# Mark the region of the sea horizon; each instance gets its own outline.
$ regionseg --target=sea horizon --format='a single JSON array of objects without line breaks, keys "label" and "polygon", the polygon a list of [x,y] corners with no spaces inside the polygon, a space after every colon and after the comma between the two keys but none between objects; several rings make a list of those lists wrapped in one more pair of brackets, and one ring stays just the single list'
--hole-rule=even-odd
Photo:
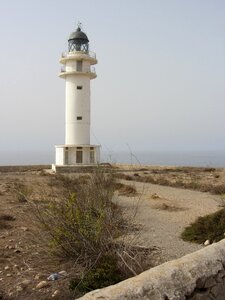
[{"label": "sea horizon", "polygon": [[[206,167],[225,167],[225,151],[219,150],[217,151],[136,151],[130,152],[126,151],[110,152],[102,152],[101,157],[101,162],[130,164],[141,165],[164,166],[183,166]],[[45,150],[35,151],[0,151],[0,166],[27,165],[48,165],[54,163],[55,157],[54,151]]]}]

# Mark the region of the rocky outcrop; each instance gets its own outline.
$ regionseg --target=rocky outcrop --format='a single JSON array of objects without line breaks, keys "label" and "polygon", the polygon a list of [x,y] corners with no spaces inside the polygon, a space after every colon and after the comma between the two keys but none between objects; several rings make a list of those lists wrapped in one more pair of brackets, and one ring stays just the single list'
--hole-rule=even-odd
[{"label": "rocky outcrop", "polygon": [[139,275],[109,287],[93,291],[78,299],[87,300],[110,300],[135,300],[139,299],[164,300],[181,300],[185,299],[192,300],[198,300],[202,299],[207,300],[211,299],[224,300],[225,298],[225,240],[223,240],[205,248],[185,256],[179,259],[168,262],[146,271]]}]

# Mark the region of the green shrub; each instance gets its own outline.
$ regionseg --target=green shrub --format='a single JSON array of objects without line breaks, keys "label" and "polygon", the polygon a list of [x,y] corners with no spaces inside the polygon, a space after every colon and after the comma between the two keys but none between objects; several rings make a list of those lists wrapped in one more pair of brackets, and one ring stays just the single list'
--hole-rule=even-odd
[{"label": "green shrub", "polygon": [[[108,251],[111,246],[112,240],[120,235],[120,228],[123,222],[123,218],[119,208],[112,202],[113,190],[113,182],[110,175],[102,174],[95,174],[89,179],[88,184],[83,184],[76,187],[77,193],[71,193],[69,197],[58,201],[52,201],[45,210],[39,209],[36,214],[38,218],[41,222],[42,226],[49,236],[49,245],[53,253],[77,259],[85,257],[94,261],[100,252],[104,253]],[[61,180],[63,185],[71,185],[71,181],[67,179]]]},{"label": "green shrub", "polygon": [[207,239],[211,242],[215,241],[216,242],[224,238],[225,228],[225,208],[222,209],[212,214],[202,217],[200,217],[193,223],[190,226],[186,227],[181,236],[183,240],[199,243],[204,243]]},{"label": "green shrub", "polygon": [[98,261],[96,265],[91,268],[82,278],[78,277],[79,278],[73,279],[70,283],[70,289],[73,290],[77,290],[80,292],[87,292],[91,290],[102,288],[117,283],[123,279],[123,274],[122,276],[121,270],[119,270],[115,256],[108,254],[110,255],[105,255]]},{"label": "green shrub", "polygon": [[[147,254],[139,255],[140,250],[133,247],[127,237],[136,211],[129,213],[127,211],[123,213],[120,207],[113,200],[115,188],[122,186],[116,184],[114,180],[114,176],[111,172],[96,171],[88,177],[73,181],[57,177],[58,183],[69,187],[65,192],[66,198],[51,200],[47,206],[44,202],[36,201],[33,205],[34,211],[39,223],[40,231],[40,235],[48,244],[48,252],[72,262],[72,265],[82,272],[71,283],[70,288],[77,291],[89,290],[113,284],[123,279],[136,275],[149,267],[149,261],[145,260]],[[132,244],[135,240],[135,234],[138,238],[139,234],[137,230],[132,237]],[[77,192],[70,192],[68,197],[68,190]]]}]

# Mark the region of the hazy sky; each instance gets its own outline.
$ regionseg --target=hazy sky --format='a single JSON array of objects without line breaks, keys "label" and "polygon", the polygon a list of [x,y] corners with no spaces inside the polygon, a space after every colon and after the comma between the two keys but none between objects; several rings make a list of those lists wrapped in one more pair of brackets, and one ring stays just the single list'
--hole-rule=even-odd
[{"label": "hazy sky", "polygon": [[98,77],[91,82],[92,106],[92,143],[102,143],[103,150],[108,149],[113,151],[126,150],[128,146],[134,150],[225,150],[225,0],[219,0],[93,0],[86,1],[64,0],[0,0],[0,35],[1,39],[0,58],[1,62],[0,85],[0,128],[1,150],[54,150],[54,144],[64,144],[64,103],[65,81],[57,77],[60,68],[59,59],[62,51],[66,50],[68,36],[76,27],[77,22],[81,21],[90,41],[90,48],[96,53],[98,60],[96,67]]}]

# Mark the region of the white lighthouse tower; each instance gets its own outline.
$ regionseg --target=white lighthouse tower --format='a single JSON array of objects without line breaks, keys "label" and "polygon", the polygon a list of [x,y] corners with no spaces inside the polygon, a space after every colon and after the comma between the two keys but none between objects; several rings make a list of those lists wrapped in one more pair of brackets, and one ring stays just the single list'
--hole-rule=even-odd
[{"label": "white lighthouse tower", "polygon": [[90,80],[97,77],[93,65],[97,64],[97,61],[95,53],[89,51],[89,41],[87,35],[81,30],[81,26],[79,24],[76,31],[71,33],[68,40],[68,53],[63,53],[60,62],[63,66],[59,75],[60,77],[65,79],[65,145],[56,145],[56,160],[52,170],[57,171],[57,167],[83,165],[91,165],[98,164],[100,159],[100,145],[90,145],[90,115],[91,111],[90,98]]}]

